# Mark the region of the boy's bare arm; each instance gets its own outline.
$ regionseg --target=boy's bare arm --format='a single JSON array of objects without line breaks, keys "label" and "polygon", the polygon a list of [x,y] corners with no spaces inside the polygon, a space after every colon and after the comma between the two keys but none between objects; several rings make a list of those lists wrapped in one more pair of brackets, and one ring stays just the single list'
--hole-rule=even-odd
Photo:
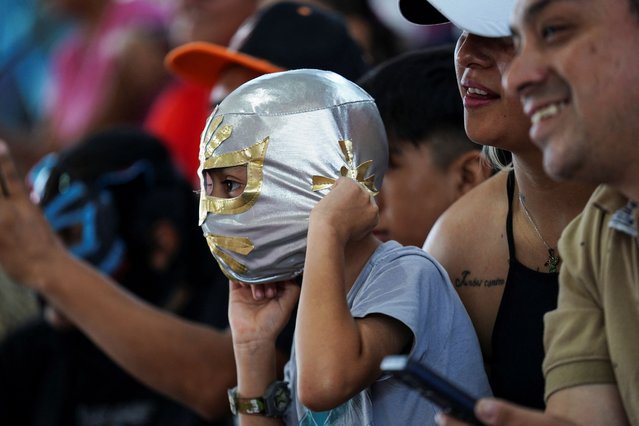
[{"label": "boy's bare arm", "polygon": [[228,413],[226,390],[236,382],[232,343],[230,334],[181,320],[140,301],[124,291],[115,283],[69,253],[57,239],[38,207],[31,202],[10,158],[6,146],[0,142],[0,176],[2,180],[2,191],[0,195],[0,265],[16,281],[24,284],[38,292],[63,313],[117,362],[143,382],[184,403],[205,417],[212,418]]},{"label": "boy's bare arm", "polygon": [[300,399],[304,405],[314,410],[324,410],[336,407],[372,383],[380,375],[379,364],[385,355],[400,352],[410,339],[410,330],[397,320],[381,315],[374,315],[361,319],[353,319],[346,301],[346,294],[364,265],[379,243],[370,233],[377,221],[377,209],[368,192],[352,180],[343,178],[339,180],[329,194],[316,206],[311,215],[304,278],[298,311],[296,341],[298,372],[298,390]]}]

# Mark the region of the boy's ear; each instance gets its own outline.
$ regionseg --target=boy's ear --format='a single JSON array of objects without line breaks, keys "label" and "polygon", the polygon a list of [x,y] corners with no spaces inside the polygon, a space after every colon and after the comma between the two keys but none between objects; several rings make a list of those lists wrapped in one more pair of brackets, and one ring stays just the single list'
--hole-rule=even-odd
[{"label": "boy's ear", "polygon": [[482,159],[481,151],[473,149],[463,153],[452,163],[453,172],[457,174],[457,186],[458,196],[460,197],[491,176],[492,171],[486,161]]},{"label": "boy's ear", "polygon": [[175,226],[168,220],[162,219],[154,223],[151,229],[152,248],[149,257],[150,267],[155,270],[159,271],[163,271],[169,267],[177,254],[181,243],[181,238]]}]

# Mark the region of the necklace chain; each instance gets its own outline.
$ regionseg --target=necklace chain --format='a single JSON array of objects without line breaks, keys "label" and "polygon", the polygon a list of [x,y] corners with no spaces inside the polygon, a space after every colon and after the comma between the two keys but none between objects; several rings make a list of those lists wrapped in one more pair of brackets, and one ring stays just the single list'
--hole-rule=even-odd
[{"label": "necklace chain", "polygon": [[558,272],[558,265],[561,260],[561,258],[555,253],[555,249],[552,248],[543,237],[540,231],[538,226],[528,210],[525,203],[523,194],[519,191],[519,200],[525,214],[529,222],[530,222],[539,238],[543,243],[548,251],[548,258],[544,265],[549,268],[549,272]]}]

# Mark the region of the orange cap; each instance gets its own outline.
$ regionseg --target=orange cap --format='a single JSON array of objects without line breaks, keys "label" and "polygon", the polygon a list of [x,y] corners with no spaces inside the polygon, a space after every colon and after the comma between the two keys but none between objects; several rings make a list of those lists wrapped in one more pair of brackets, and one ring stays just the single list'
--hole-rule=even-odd
[{"label": "orange cap", "polygon": [[211,88],[217,80],[221,71],[231,65],[239,65],[264,74],[286,70],[269,62],[216,44],[204,42],[189,42],[170,51],[165,58],[165,65],[173,73],[186,80]]}]

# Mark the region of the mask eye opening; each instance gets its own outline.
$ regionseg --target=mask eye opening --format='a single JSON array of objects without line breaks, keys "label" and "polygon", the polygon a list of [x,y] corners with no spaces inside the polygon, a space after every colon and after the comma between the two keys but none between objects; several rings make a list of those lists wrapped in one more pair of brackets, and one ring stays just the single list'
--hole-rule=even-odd
[{"label": "mask eye opening", "polygon": [[246,189],[248,182],[248,164],[244,164],[235,166],[214,168],[209,168],[202,170],[204,186],[203,189],[205,192],[206,196],[221,199],[232,199],[240,197]]}]

